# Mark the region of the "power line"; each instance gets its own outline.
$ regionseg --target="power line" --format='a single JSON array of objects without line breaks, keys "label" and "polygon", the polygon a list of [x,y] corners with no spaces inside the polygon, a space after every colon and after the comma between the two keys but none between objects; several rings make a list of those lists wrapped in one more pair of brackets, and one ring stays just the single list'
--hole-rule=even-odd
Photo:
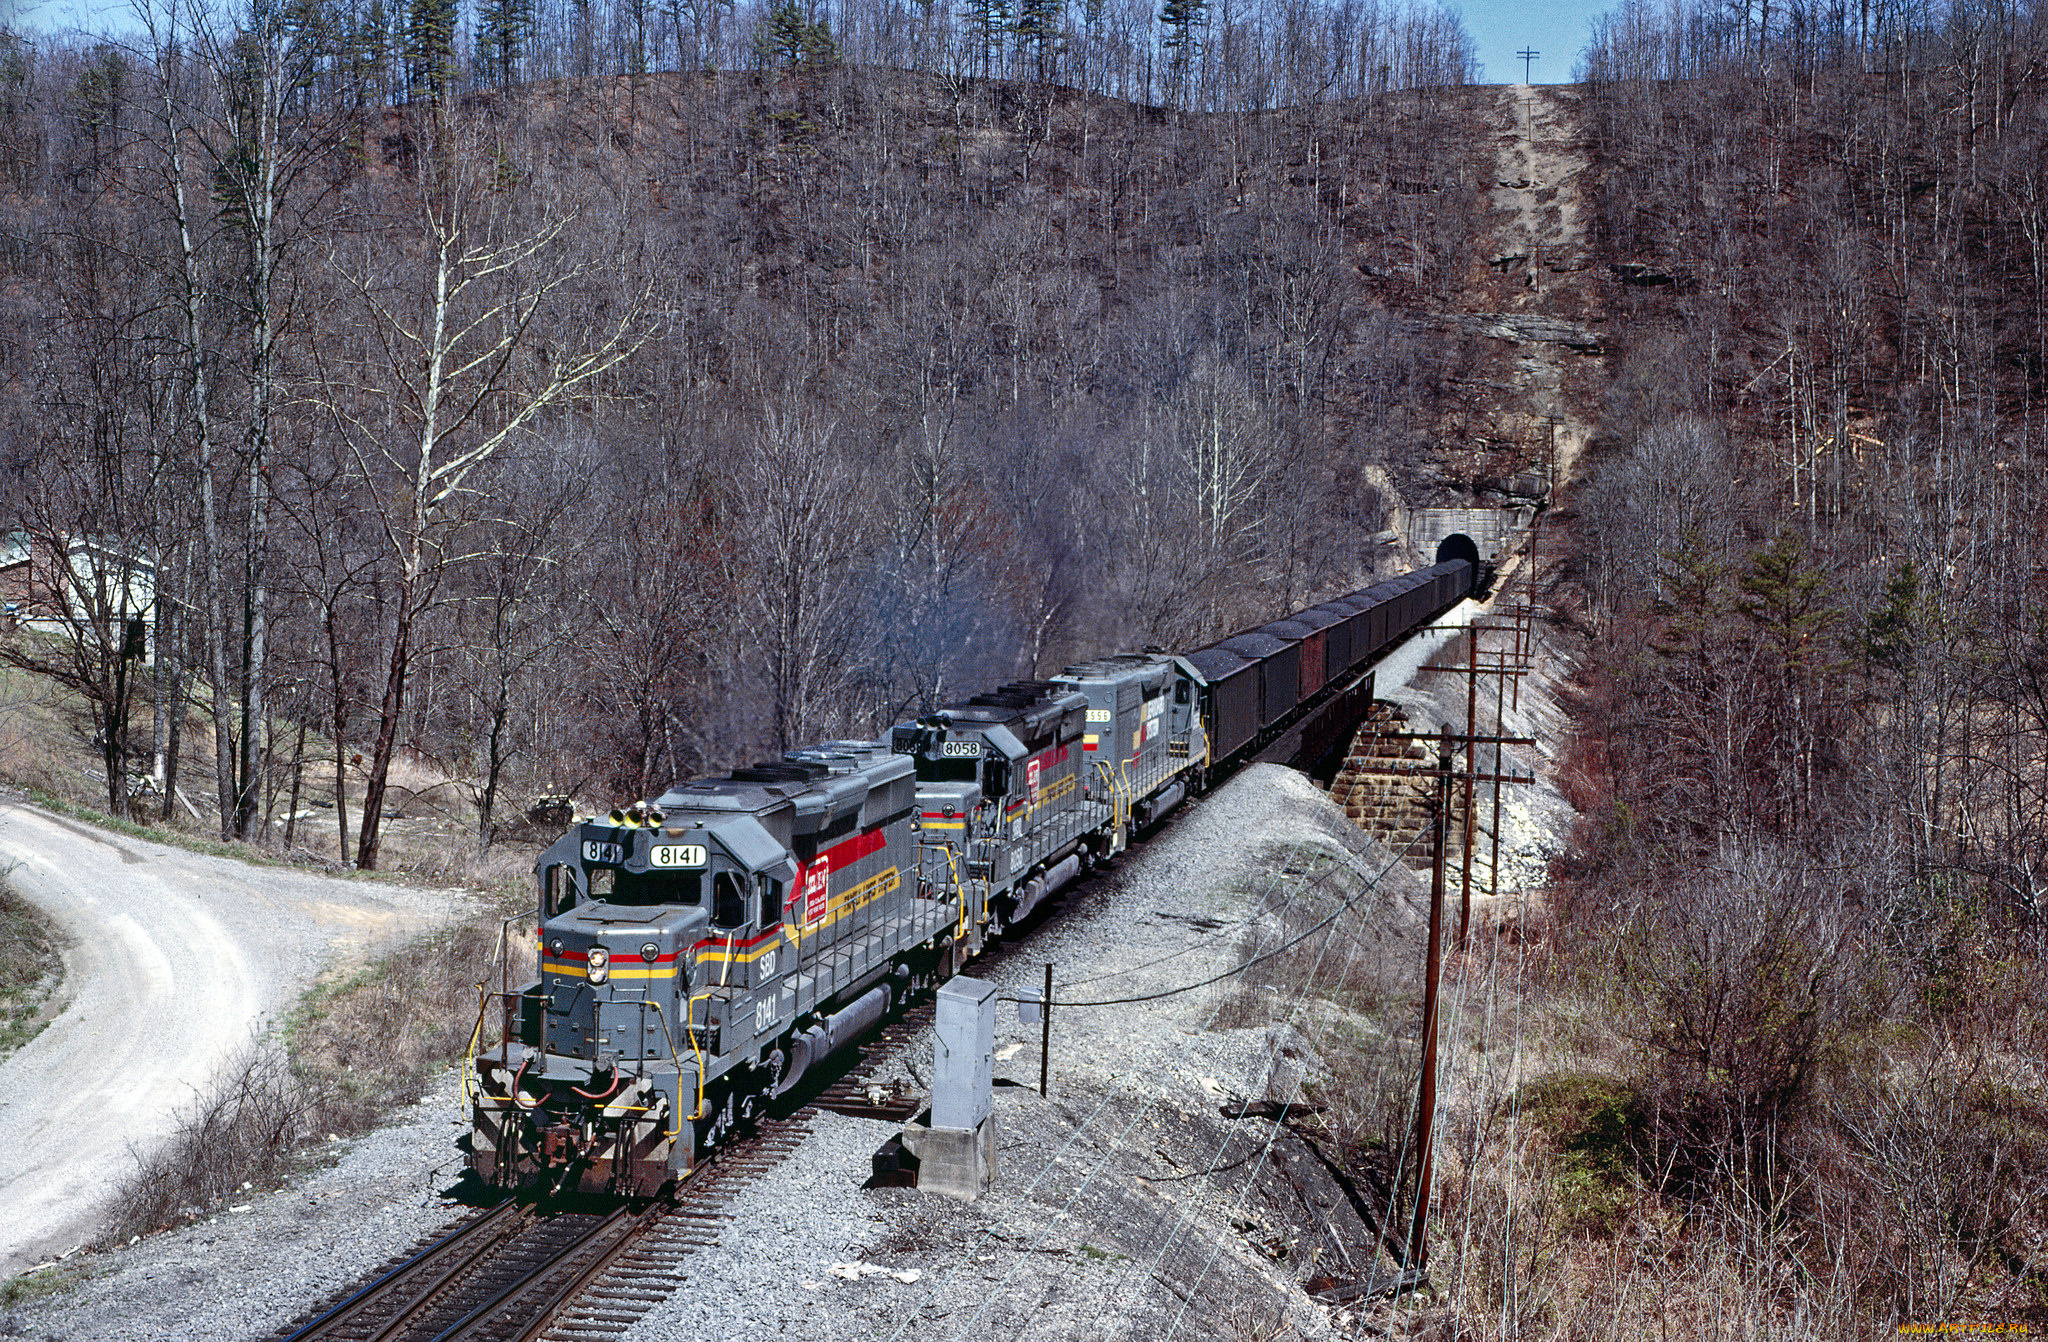
[{"label": "power line", "polygon": [[[1357,898],[1377,888],[1381,879],[1401,862],[1419,839],[1419,834],[1390,862],[1383,867],[1353,896],[1340,896],[1342,906],[1286,943],[1248,959],[1233,967],[1203,980],[1152,993],[1109,999],[1057,1002],[1060,1008],[1106,1006],[1147,1002],[1177,995],[1208,986],[1239,974],[1296,946],[1330,925],[1345,912],[1354,910]],[[1331,882],[1334,872],[1315,877],[1307,888],[1314,891]],[[1005,997],[998,1000],[1012,1003],[1024,1000],[1016,997]]]},{"label": "power line", "polygon": [[[1033,1192],[1052,1174],[1058,1162],[1102,1116],[1119,1093],[1113,1087],[1106,1088],[1102,1100],[1070,1135],[1021,1194],[1013,1212],[986,1228],[969,1251],[962,1254],[952,1269],[934,1282],[923,1298],[909,1308],[888,1338],[892,1342],[902,1337],[904,1331],[957,1275],[973,1260],[973,1253],[989,1241],[1002,1226],[1008,1224],[1028,1203]],[[1163,1089],[1136,1111],[1131,1122],[1112,1141],[1102,1161],[1070,1194],[1063,1205],[1062,1212],[1071,1208],[1105,1163],[1121,1146],[1122,1141],[1138,1121],[1165,1099],[1167,1093]],[[1257,905],[1263,905],[1282,875],[1276,871],[1266,886],[1257,893]],[[1035,1242],[1041,1244],[1060,1217],[1054,1216]],[[955,1337],[964,1335],[964,1328],[976,1322],[986,1308],[986,1302]],[[1220,1000],[1210,1010],[1207,1023],[1213,1022],[1222,1005]],[[1298,888],[1290,891],[1286,907],[1291,907],[1294,899],[1300,892]],[[1002,1278],[1006,1283],[1018,1269],[1014,1268]],[[1305,842],[1297,848],[1307,848]]]},{"label": "power line", "polygon": [[[1173,1226],[1162,1241],[1158,1253],[1152,1260],[1151,1275],[1159,1274],[1175,1246],[1183,1241],[1185,1231],[1192,1228],[1195,1218],[1195,1207],[1191,1201],[1175,1219]],[[1222,1157],[1237,1136],[1251,1108],[1250,1094],[1255,1088],[1247,1077],[1247,1100],[1239,1109],[1203,1174],[1204,1178],[1212,1177],[1222,1169]],[[1295,1015],[1305,1004],[1321,972],[1323,956],[1327,953],[1329,943],[1326,939],[1309,974],[1304,978],[1293,1008],[1285,1015],[1284,1022],[1291,1025]],[[1277,1121],[1259,1148],[1259,1165],[1247,1183],[1247,1192],[1262,1170],[1282,1125]],[[1282,1042],[1276,1031],[1264,1057],[1261,1075],[1270,1079]],[[1221,1249],[1220,1239],[1217,1249],[1196,1281],[1197,1286],[1207,1275]],[[1184,1308],[1175,1318],[1174,1327],[1178,1327],[1180,1318],[1185,1315],[1185,1303],[1192,1302],[1192,1290],[1184,1299]],[[1368,888],[1372,888],[1394,863],[1377,873]],[[1354,956],[1361,942],[1354,940],[1352,950]],[[1333,920],[1327,919],[1318,927],[1327,927]],[[1241,1206],[1244,1194],[1238,1199]],[[1309,935],[1318,929],[1311,928]],[[1347,957],[1347,968],[1351,960]]]},{"label": "power line", "polygon": [[[1107,1005],[1136,1003],[1176,996],[1226,980],[1297,946],[1333,926],[1345,911],[1353,911],[1366,892],[1379,888],[1385,878],[1421,840],[1418,834],[1391,860],[1372,873],[1358,891],[1340,897],[1340,907],[1299,934],[1219,974],[1160,992],[1058,1005]],[[1119,1153],[1136,1125],[1167,1099],[1169,1092],[1163,1087],[1135,1111],[1130,1121],[1111,1138],[1101,1157],[1061,1203],[1059,1212],[1050,1216],[1033,1245],[1042,1244]],[[976,1248],[988,1241],[1002,1225],[1010,1224],[1082,1136],[1094,1128],[1117,1093],[1110,1089],[1088,1117],[1073,1131],[1019,1198],[1016,1211],[990,1227],[978,1237]],[[970,1249],[945,1276],[935,1281],[922,1300],[911,1307],[888,1337],[899,1340],[906,1329],[974,1257]],[[1298,898],[1330,886],[1343,869],[1338,866],[1305,882],[1289,882],[1289,895],[1278,916],[1282,919]],[[1220,1171],[1224,1153],[1238,1135],[1252,1104],[1246,1100],[1202,1175],[1209,1178]],[[1291,1024],[1319,976],[1329,945],[1327,939],[1284,1022]],[[1260,1075],[1271,1077],[1283,1042],[1276,1032],[1264,1053]],[[992,1292],[952,1337],[961,1338],[982,1319],[994,1302],[996,1292]],[[1162,1244],[1159,1263],[1181,1238],[1181,1226],[1192,1221],[1193,1209],[1189,1207]],[[1333,836],[1323,835],[1296,843],[1295,852],[1306,855],[1328,850]],[[1287,875],[1283,862],[1258,894],[1254,907],[1261,907]],[[1278,1132],[1277,1127],[1258,1150],[1261,1170]],[[1207,1023],[1212,1024],[1225,1002],[1220,998],[1207,1012]],[[1022,1268],[1022,1259],[1001,1280],[1008,1283]],[[1193,951],[1185,949],[1150,963],[1159,963]],[[1239,927],[1266,915],[1250,914]],[[1363,942],[1353,941],[1352,956]],[[1404,1130],[1404,1150],[1409,1136]],[[1015,996],[999,1000],[1018,1001]]]},{"label": "power line", "polygon": [[[1233,1216],[1240,1212],[1251,1190],[1256,1184],[1285,1125],[1285,1116],[1288,1105],[1283,1103],[1261,1148],[1258,1163],[1247,1177],[1232,1209]],[[1224,1240],[1219,1236],[1201,1273],[1190,1286],[1166,1334],[1167,1342],[1174,1336],[1194,1299],[1222,1252]],[[1289,1019],[1304,1005],[1320,971],[1323,959],[1329,950],[1330,939],[1326,938],[1318,952],[1316,962],[1311,968]],[[1249,1097],[1239,1116],[1240,1123],[1250,1107]],[[1219,1147],[1218,1160],[1223,1148]]]}]

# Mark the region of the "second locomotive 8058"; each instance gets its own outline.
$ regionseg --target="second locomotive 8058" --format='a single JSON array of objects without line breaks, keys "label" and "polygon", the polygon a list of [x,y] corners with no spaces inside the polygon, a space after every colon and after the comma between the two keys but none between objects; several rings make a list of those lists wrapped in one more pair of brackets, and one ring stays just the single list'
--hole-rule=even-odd
[{"label": "second locomotive 8058", "polygon": [[650,1196],[817,1063],[866,1031],[907,995],[933,986],[1093,863],[1108,861],[1140,829],[1250,755],[1393,646],[1473,591],[1479,566],[1454,536],[1436,564],[1184,655],[1153,651],[1099,659],[1047,680],[1013,684],[898,726],[881,742],[832,742],[672,789],[657,800],[576,825],[539,857],[539,968],[534,980],[505,995],[505,1042],[472,1056],[472,1169],[492,1184]]}]

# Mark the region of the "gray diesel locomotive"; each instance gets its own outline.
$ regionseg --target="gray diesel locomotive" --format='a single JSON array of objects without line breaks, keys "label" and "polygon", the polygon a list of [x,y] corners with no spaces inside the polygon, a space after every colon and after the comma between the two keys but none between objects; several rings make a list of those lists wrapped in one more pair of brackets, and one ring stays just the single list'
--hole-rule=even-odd
[{"label": "gray diesel locomotive", "polygon": [[1047,680],[1012,684],[894,728],[882,742],[833,742],[673,789],[656,800],[575,825],[539,857],[538,976],[502,993],[503,1043],[471,1051],[471,1167],[490,1184],[649,1197],[825,1057],[861,1035],[908,995],[935,985],[1093,863],[1106,863],[1133,835],[1285,729],[1325,694],[1475,589],[1477,565],[1439,553],[1440,563],[1182,656],[1155,651],[1104,658]]}]

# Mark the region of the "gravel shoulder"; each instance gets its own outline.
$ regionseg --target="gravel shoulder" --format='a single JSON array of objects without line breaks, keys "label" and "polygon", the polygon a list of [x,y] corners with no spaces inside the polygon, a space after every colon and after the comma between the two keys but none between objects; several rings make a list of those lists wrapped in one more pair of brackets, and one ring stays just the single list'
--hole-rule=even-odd
[{"label": "gravel shoulder", "polygon": [[233,1057],[282,1017],[322,970],[388,946],[457,914],[467,903],[460,895],[248,865],[103,831],[26,805],[0,799],[0,860],[17,892],[47,914],[64,937],[64,1008],[36,1038],[0,1062],[0,1279],[74,1249],[98,1233],[107,1199],[175,1129],[180,1115]]},{"label": "gravel shoulder", "polygon": [[[1255,1335],[1283,1322],[1294,1337],[1342,1336],[1337,1313],[1310,1300],[1300,1281],[1322,1259],[1366,1250],[1341,1195],[1272,1120],[1244,1113],[1245,1101],[1298,1102],[1321,1066],[1298,1028],[1316,1007],[1300,1001],[1245,1011],[1237,978],[1204,984],[1343,907],[1333,892],[1374,882],[1348,914],[1368,950],[1403,963],[1419,959],[1427,891],[1299,775],[1273,766],[1253,766],[1195,807],[1177,826],[1076,895],[1019,951],[975,971],[1013,997],[1055,963],[1055,1001],[1105,1003],[1055,1008],[1049,1097],[1036,1094],[1040,1034],[1005,1005],[997,1036],[999,1167],[996,1191],[980,1203],[954,1203],[909,1189],[857,1189],[869,1156],[894,1130],[882,1123],[842,1120],[811,1145],[835,1153],[823,1168],[782,1167],[761,1184],[763,1206],[784,1208],[777,1252],[756,1257],[730,1235],[706,1280],[735,1286],[704,1333],[702,1297],[677,1295],[626,1335],[633,1342],[804,1334],[824,1339],[1158,1339],[1207,1336],[1234,1318]],[[931,1042],[914,1042],[899,1059],[915,1080],[930,1072]],[[1318,889],[1314,873],[1335,868],[1347,876]],[[1322,1245],[1310,1227],[1340,1223]],[[1279,1024],[1232,1025],[1246,1016],[1271,1017]]]}]

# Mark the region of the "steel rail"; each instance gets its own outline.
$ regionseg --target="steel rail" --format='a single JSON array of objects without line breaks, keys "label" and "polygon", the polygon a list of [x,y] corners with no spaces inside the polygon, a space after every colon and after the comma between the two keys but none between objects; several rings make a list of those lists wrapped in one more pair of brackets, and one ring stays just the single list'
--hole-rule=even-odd
[{"label": "steel rail", "polygon": [[[783,1103],[770,1103],[759,1134],[715,1151],[661,1201],[640,1213],[622,1206],[436,1335],[432,1342],[460,1342],[485,1336],[505,1342],[532,1342],[554,1330],[619,1273],[644,1272],[629,1266],[634,1248],[652,1243],[653,1251],[679,1259],[717,1242],[713,1224],[726,1218],[716,1209],[768,1168],[779,1162],[806,1131],[810,1115],[823,1111],[899,1122],[924,1106],[922,1094],[869,1098],[866,1078],[932,1022],[935,1005],[928,999],[908,1005],[850,1051],[844,1066],[792,1091]],[[363,1342],[396,1342],[411,1330],[422,1334],[421,1317],[470,1271],[489,1272],[478,1261],[493,1251],[516,1252],[521,1238],[551,1223],[534,1204],[507,1200],[430,1244],[278,1342],[309,1342],[363,1326],[362,1313],[410,1279],[416,1282],[422,1267],[467,1241],[469,1249],[420,1289]],[[1024,951],[1024,943],[1007,941],[990,945],[978,959],[986,965]],[[565,1263],[609,1232],[616,1238],[562,1278]],[[637,1318],[652,1302],[629,1308],[623,1301],[611,1307]],[[631,1320],[608,1320],[604,1326],[623,1331]],[[484,1236],[493,1225],[502,1233]]]},{"label": "steel rail", "polygon": [[[377,1299],[389,1297],[428,1264],[462,1246],[464,1250],[451,1267],[400,1307],[393,1324],[402,1323],[454,1276],[472,1266],[479,1257],[522,1228],[531,1208],[509,1199],[464,1224],[398,1264],[284,1338],[281,1342],[312,1342],[359,1313]],[[374,1335],[380,1340],[391,1333],[391,1324]]]},{"label": "steel rail", "polygon": [[529,1323],[512,1335],[515,1342],[533,1342],[549,1329],[570,1306],[630,1249],[637,1245],[644,1233],[661,1220],[660,1208],[639,1214],[634,1224],[619,1234],[610,1246],[599,1251],[588,1263],[542,1301]]},{"label": "steel rail", "polygon": [[[539,1290],[564,1261],[584,1252],[599,1240],[609,1237],[615,1242],[599,1250],[598,1261],[602,1265],[614,1254],[631,1244],[653,1219],[654,1212],[636,1212],[626,1207],[619,1207],[566,1246],[552,1254],[437,1335],[432,1342],[455,1342],[479,1336],[500,1311]],[[524,1337],[531,1334],[523,1332],[514,1335]]]}]

